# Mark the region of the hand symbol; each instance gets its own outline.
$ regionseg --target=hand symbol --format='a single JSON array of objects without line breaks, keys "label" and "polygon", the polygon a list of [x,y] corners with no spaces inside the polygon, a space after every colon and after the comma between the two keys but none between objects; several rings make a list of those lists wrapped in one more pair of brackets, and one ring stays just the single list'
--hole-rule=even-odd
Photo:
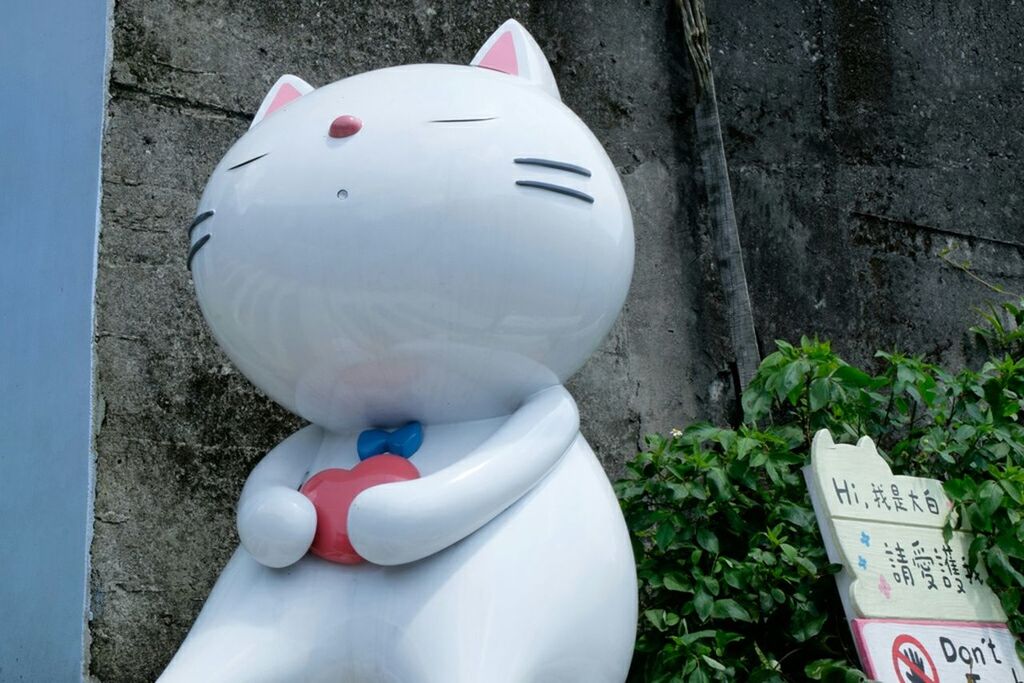
[{"label": "hand symbol", "polygon": [[[920,655],[914,650],[909,648],[902,651],[903,653],[912,664],[917,667],[918,670],[924,671],[924,662]],[[906,674],[907,683],[928,683],[913,670]]]}]

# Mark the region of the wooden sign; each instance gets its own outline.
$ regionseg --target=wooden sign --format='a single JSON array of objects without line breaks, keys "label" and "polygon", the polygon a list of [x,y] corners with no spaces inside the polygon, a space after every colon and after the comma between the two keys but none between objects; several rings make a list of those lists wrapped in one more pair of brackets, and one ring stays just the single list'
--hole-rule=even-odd
[{"label": "wooden sign", "polygon": [[953,505],[946,496],[940,481],[932,479],[893,475],[889,466],[878,454],[870,438],[862,437],[856,446],[834,443],[826,429],[816,434],[812,447],[812,470],[815,485],[821,494],[820,499],[830,517],[942,528]]},{"label": "wooden sign", "polygon": [[996,595],[986,584],[983,569],[973,570],[968,563],[968,549],[973,536],[956,531],[948,543],[944,541],[941,529],[902,526],[855,520],[831,519],[832,527],[844,568],[853,575],[849,590],[852,605],[857,616],[994,621],[1005,622],[1006,616]]},{"label": "wooden sign", "polygon": [[811,467],[804,471],[830,560],[844,566],[837,579],[847,617],[946,619],[969,621],[1006,622],[1006,616],[995,594],[987,587],[983,570],[970,567],[966,555],[973,536],[957,531],[947,544],[942,537],[942,528],[952,507],[938,480],[894,475],[869,438],[863,436],[855,446],[834,443],[827,429],[817,433],[812,444]]},{"label": "wooden sign", "polygon": [[855,619],[852,626],[859,653],[867,674],[881,683],[1024,683],[1024,667],[1016,654],[1014,637],[1002,623],[918,621],[879,619]]}]

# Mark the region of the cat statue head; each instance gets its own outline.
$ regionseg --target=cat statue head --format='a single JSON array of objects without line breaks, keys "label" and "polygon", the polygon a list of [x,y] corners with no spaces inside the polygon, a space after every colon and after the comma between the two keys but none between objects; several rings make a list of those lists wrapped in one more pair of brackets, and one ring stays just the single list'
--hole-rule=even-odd
[{"label": "cat statue head", "polygon": [[367,72],[316,89],[295,76],[282,76],[265,97],[248,131],[234,144],[212,173],[190,230],[189,264],[203,315],[219,344],[241,372],[279,404],[329,430],[395,425],[411,419],[432,423],[471,420],[507,414],[533,393],[564,381],[581,366],[610,330],[625,299],[632,274],[634,242],[630,209],[615,167],[586,125],[561,102],[552,72],[538,45],[520,24],[509,19],[483,46],[470,65],[407,65]]}]

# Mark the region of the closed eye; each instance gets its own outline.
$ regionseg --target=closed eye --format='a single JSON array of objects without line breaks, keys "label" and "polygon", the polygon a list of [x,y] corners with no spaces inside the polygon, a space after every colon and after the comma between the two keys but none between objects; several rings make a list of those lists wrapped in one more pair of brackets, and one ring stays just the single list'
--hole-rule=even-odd
[{"label": "closed eye", "polygon": [[264,153],[232,166],[226,170],[233,170],[254,162],[265,157],[269,153]]},{"label": "closed eye", "polygon": [[474,118],[464,118],[442,119],[429,121],[432,123],[453,123],[476,122],[483,122],[497,119],[499,117],[478,117]]}]

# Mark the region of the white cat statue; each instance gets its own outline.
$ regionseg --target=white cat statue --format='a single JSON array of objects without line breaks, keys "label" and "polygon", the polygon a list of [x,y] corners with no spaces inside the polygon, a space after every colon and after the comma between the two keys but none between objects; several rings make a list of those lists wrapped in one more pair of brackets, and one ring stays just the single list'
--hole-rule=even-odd
[{"label": "white cat statue", "polygon": [[616,320],[631,281],[635,245],[630,210],[616,170],[592,132],[561,101],[552,72],[538,45],[520,24],[510,19],[485,43],[470,65],[408,65],[360,74],[317,89],[290,74],[276,81],[250,127],[214,170],[190,228],[189,264],[203,315],[219,344],[242,373],[280,404],[311,423],[270,451],[251,473],[240,497],[237,520],[241,546],[227,564],[187,638],[160,678],[161,683],[490,683],[617,682],[625,680],[634,645],[638,590],[630,540],[611,485],[579,429],[578,409],[563,384],[598,346]]}]

